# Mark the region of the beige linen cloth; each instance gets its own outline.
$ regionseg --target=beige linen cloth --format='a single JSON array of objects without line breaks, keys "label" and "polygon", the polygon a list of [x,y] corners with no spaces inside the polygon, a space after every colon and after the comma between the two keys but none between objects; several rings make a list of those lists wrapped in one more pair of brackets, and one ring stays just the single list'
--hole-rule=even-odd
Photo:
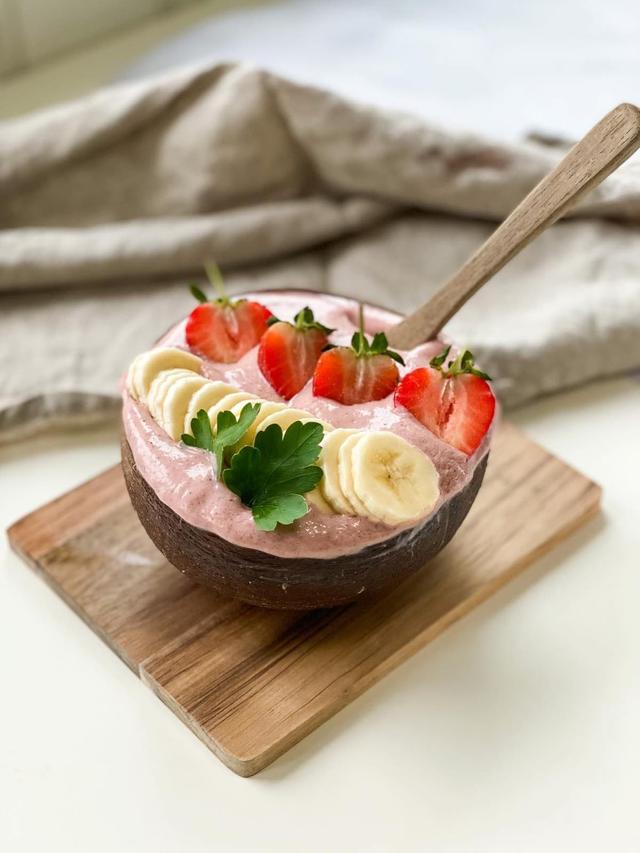
[{"label": "beige linen cloth", "polygon": [[[558,159],[561,153],[538,144],[508,145],[434,128],[410,116],[377,110],[245,66],[228,65],[177,71],[166,77],[104,90],[76,102],[0,125],[0,439],[9,440],[55,424],[105,419],[118,409],[118,378],[131,359],[194,305],[184,283],[213,258],[224,268],[231,291],[276,287],[302,287],[350,295],[406,312],[425,300]],[[544,234],[477,295],[448,326],[447,333],[472,349],[495,380],[504,404],[513,406],[546,392],[640,366],[640,167],[631,161],[586,199],[577,216]]]}]

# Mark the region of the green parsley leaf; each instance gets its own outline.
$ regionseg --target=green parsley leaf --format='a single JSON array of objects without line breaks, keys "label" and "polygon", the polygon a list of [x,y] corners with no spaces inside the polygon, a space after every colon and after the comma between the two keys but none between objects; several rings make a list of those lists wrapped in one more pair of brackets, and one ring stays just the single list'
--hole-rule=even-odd
[{"label": "green parsley leaf", "polygon": [[256,525],[259,529],[269,532],[273,531],[279,523],[285,525],[291,524],[299,518],[304,516],[308,511],[308,506],[302,495],[292,494],[266,500],[254,506],[252,512]]},{"label": "green parsley leaf", "polygon": [[206,410],[201,409],[191,423],[193,435],[183,434],[182,441],[189,446],[206,450],[214,454],[216,458],[216,476],[220,478],[225,462],[225,453],[239,442],[256,418],[261,407],[260,403],[247,403],[242,409],[237,420],[231,411],[222,411],[217,414],[216,434],[214,436]]},{"label": "green parsley leaf", "polygon": [[216,435],[214,441],[214,451],[216,455],[218,476],[222,470],[225,459],[225,451],[237,444],[257,417],[261,407],[260,403],[247,403],[242,409],[237,420],[231,411],[222,411],[218,413]]},{"label": "green parsley leaf", "polygon": [[303,423],[297,420],[289,426],[284,434],[280,426],[273,424],[257,434],[254,446],[246,446],[233,456],[229,467],[223,473],[223,482],[251,509],[257,528],[272,532],[278,524],[288,525],[307,513],[308,506],[302,495],[314,488],[322,477],[322,469],[313,463],[317,461],[324,432],[321,425],[316,422]]},{"label": "green parsley leaf", "polygon": [[196,418],[192,419],[191,424],[191,428],[193,435],[183,434],[181,438],[186,445],[203,449],[213,453],[214,451],[214,436],[206,410],[202,409],[198,411]]}]

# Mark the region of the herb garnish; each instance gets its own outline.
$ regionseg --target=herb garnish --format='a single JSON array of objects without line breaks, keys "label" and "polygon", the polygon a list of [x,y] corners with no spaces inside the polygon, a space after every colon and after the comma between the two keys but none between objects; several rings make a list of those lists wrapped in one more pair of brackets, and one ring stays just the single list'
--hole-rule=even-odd
[{"label": "herb garnish", "polygon": [[184,433],[181,438],[186,445],[199,448],[214,453],[216,460],[216,476],[220,480],[225,462],[225,452],[236,444],[244,435],[256,418],[261,407],[260,403],[247,403],[242,409],[237,419],[231,411],[220,411],[217,416],[215,436],[207,412],[203,409],[199,410],[196,417],[191,422],[193,436]]},{"label": "herb garnish", "polygon": [[246,446],[232,457],[230,465],[223,473],[223,482],[251,509],[257,528],[266,531],[273,531],[278,524],[288,525],[309,512],[303,494],[313,489],[322,477],[322,469],[313,463],[317,461],[324,432],[322,426],[316,422],[304,423],[297,421],[290,425],[284,433],[278,424],[273,424],[257,433],[254,446]]}]

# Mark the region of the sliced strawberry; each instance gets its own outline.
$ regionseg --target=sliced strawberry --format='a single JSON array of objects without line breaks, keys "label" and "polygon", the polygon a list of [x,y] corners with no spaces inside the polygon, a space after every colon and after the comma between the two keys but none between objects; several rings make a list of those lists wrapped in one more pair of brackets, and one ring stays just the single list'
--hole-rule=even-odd
[{"label": "sliced strawberry", "polygon": [[444,381],[440,373],[431,368],[423,367],[414,370],[405,375],[397,386],[394,397],[395,406],[404,406],[418,420],[425,426],[437,435],[440,435],[445,408],[442,399]]},{"label": "sliced strawberry", "polygon": [[462,351],[456,360],[443,367],[450,349],[448,347],[442,354],[431,361],[429,367],[418,368],[405,375],[397,387],[394,399],[396,405],[404,406],[425,426],[441,439],[468,455],[472,455],[480,444],[494,417],[496,403],[487,375],[475,368],[472,354],[467,350]]},{"label": "sliced strawberry", "polygon": [[378,354],[365,358],[359,357],[351,347],[335,347],[322,354],[316,367],[313,378],[313,395],[329,398],[346,405],[352,405],[382,399],[392,393],[398,382],[399,372],[394,360],[387,355]]},{"label": "sliced strawberry", "polygon": [[346,405],[359,404],[382,399],[392,393],[399,380],[399,373],[396,362],[404,363],[399,354],[389,350],[385,333],[376,333],[370,343],[365,336],[361,309],[360,316],[360,330],[353,335],[351,347],[335,347],[323,353],[318,361],[313,378],[313,395],[330,398]]},{"label": "sliced strawberry", "polygon": [[232,300],[226,296],[222,287],[220,274],[217,268],[209,268],[207,271],[212,282],[217,289],[222,291],[222,296],[210,302],[199,288],[192,284],[191,289],[194,296],[202,303],[192,311],[188,318],[185,332],[188,346],[199,354],[216,362],[230,363],[238,361],[244,354],[257,345],[267,328],[267,323],[272,314],[265,306],[257,302],[242,299]]},{"label": "sliced strawberry", "polygon": [[310,308],[306,307],[295,316],[293,324],[277,320],[271,322],[267,331],[261,339],[258,354],[258,364],[264,376],[278,394],[288,400],[301,390],[311,377],[322,350],[327,346],[329,334],[333,331],[316,321]]}]

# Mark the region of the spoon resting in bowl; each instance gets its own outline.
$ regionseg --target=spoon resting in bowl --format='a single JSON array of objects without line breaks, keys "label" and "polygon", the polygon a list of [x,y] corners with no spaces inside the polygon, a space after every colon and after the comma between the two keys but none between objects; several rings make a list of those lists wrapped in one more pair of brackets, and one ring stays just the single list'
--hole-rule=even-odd
[{"label": "spoon resting in bowl", "polygon": [[577,203],[580,198],[600,183],[640,147],[640,110],[632,104],[623,103],[617,106],[599,121],[534,188],[462,267],[424,304],[387,332],[390,345],[407,350],[427,340],[433,340],[448,321],[474,294],[527,245]]}]

